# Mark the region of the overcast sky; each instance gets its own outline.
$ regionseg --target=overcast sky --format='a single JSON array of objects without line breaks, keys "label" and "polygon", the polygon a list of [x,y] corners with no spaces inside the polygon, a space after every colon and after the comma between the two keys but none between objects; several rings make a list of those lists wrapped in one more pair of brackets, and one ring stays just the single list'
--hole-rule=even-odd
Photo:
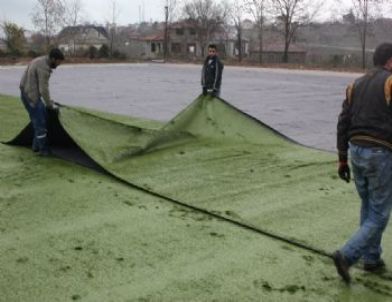
[{"label": "overcast sky", "polygon": [[[137,23],[142,20],[147,21],[162,21],[164,18],[164,8],[165,0],[115,0],[118,10],[117,24],[126,25],[132,23]],[[31,14],[37,0],[0,0],[0,21],[7,21],[16,23],[26,29],[34,29],[31,20]],[[103,24],[111,19],[111,4],[113,0],[81,0],[83,4],[83,20],[87,22]],[[343,13],[342,8],[343,6],[335,3],[351,3],[351,0],[324,0],[324,8],[320,14],[322,19],[339,16]],[[390,9],[386,15],[391,15]]]},{"label": "overcast sky", "polygon": [[[125,25],[131,23],[137,23],[144,17],[144,21],[157,20],[163,20],[164,8],[165,0],[116,0],[116,5],[118,12],[118,24]],[[4,20],[17,23],[19,25],[29,29],[34,29],[31,20],[31,14],[37,1],[35,0],[0,0],[0,20]],[[88,22],[105,23],[105,21],[111,19],[112,12],[111,0],[82,0],[83,8],[83,20]]]}]

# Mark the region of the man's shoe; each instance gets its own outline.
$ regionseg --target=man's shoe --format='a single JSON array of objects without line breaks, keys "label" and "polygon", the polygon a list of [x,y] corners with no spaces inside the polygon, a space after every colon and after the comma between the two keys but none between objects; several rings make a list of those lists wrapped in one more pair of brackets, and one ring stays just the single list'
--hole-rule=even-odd
[{"label": "man's shoe", "polygon": [[333,260],[338,273],[347,284],[349,284],[351,281],[351,277],[349,273],[349,269],[350,267],[349,265],[340,251],[335,251],[332,255]]},{"label": "man's shoe", "polygon": [[386,267],[385,263],[381,258],[377,263],[373,264],[370,264],[364,263],[364,267],[363,267],[365,271],[372,273],[381,273],[385,271]]}]

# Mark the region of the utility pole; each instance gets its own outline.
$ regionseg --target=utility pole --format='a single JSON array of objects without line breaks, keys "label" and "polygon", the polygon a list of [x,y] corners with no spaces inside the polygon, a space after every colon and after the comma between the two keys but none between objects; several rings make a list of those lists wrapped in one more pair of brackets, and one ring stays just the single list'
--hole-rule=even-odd
[{"label": "utility pole", "polygon": [[362,42],[362,68],[365,69],[366,67],[366,42],[368,27],[368,0],[365,0],[363,6],[364,4],[363,13],[363,23]]},{"label": "utility pole", "polygon": [[168,19],[169,15],[168,8],[168,0],[166,2],[166,6],[164,7],[165,11],[165,21],[164,38],[164,60],[166,61],[168,57],[168,44],[169,40],[168,29]]},{"label": "utility pole", "polygon": [[113,58],[114,47],[114,43],[116,31],[116,0],[112,0],[112,4],[111,2],[112,8],[112,18],[111,22],[113,22],[109,25],[110,35],[110,58]]}]

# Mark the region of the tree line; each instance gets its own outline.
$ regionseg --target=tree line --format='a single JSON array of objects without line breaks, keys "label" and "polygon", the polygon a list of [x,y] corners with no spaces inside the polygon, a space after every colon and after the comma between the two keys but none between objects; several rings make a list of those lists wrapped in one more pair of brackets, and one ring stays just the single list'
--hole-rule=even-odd
[{"label": "tree line", "polygon": [[[175,22],[179,20],[187,20],[195,29],[198,42],[204,50],[215,33],[229,27],[233,27],[235,31],[239,62],[243,57],[242,48],[245,20],[251,20],[257,33],[257,43],[259,51],[259,63],[263,64],[263,51],[266,26],[273,26],[278,33],[283,45],[283,62],[288,62],[288,54],[290,46],[298,33],[299,29],[314,21],[320,14],[331,9],[330,4],[322,0],[161,0],[165,27],[165,35],[164,49],[167,54],[168,28]],[[46,50],[56,44],[56,35],[61,28],[68,26],[74,26],[87,22],[84,16],[84,5],[83,0],[36,0],[31,16],[36,33],[31,39],[44,46],[42,50]],[[355,27],[362,51],[362,68],[366,67],[366,55],[367,39],[372,21],[380,16],[381,4],[388,4],[388,0],[348,0],[345,15]],[[6,46],[8,54],[18,56],[26,54],[26,40],[23,28],[10,21],[3,21],[0,26],[4,33],[3,41]],[[109,54],[113,54],[115,42],[117,22],[120,10],[116,0],[110,0],[106,21],[109,37]],[[341,3],[341,0],[335,0],[335,3]]]}]

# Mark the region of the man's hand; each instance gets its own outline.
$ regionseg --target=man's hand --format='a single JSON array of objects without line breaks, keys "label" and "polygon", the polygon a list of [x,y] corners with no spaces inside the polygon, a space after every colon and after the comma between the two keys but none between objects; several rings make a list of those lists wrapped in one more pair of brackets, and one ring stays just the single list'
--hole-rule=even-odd
[{"label": "man's hand", "polygon": [[211,91],[211,95],[212,97],[216,97],[217,95],[217,89],[216,91],[215,89]]},{"label": "man's hand", "polygon": [[59,110],[59,108],[54,102],[49,106],[47,108],[48,110],[54,112],[56,114],[58,114]]},{"label": "man's hand", "polygon": [[203,87],[202,93],[204,97],[205,96],[206,96],[208,92],[206,87]]},{"label": "man's hand", "polygon": [[339,164],[338,170],[338,174],[340,178],[348,183],[350,182],[350,169],[348,164],[347,161],[340,161]]}]

